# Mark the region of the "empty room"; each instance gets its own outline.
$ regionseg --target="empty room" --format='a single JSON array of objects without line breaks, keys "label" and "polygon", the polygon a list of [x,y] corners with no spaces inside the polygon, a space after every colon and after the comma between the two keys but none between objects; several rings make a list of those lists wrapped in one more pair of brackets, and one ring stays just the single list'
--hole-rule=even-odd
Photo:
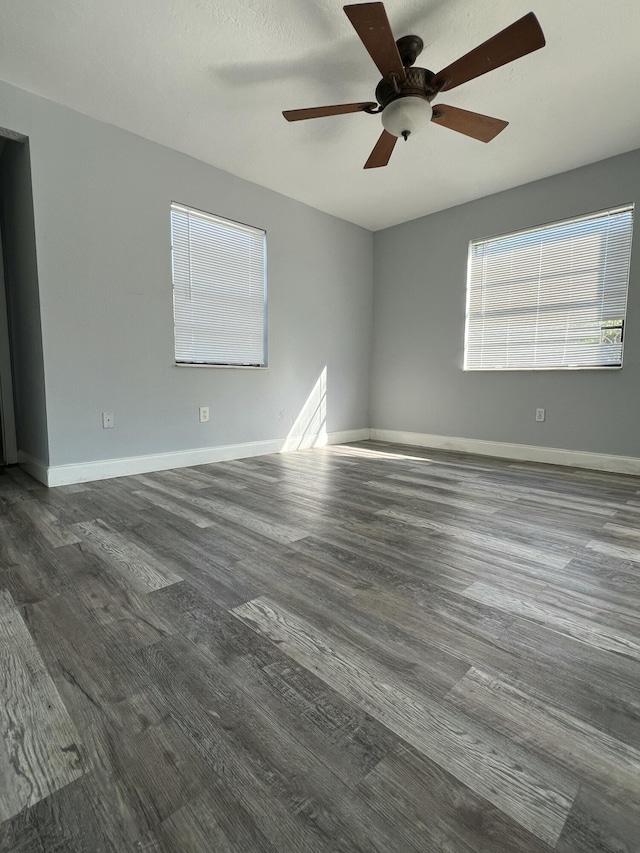
[{"label": "empty room", "polygon": [[5,0],[0,6],[0,853],[640,853],[640,261],[635,206],[640,200],[640,4],[589,0],[400,0],[342,5],[331,0],[158,0]]}]

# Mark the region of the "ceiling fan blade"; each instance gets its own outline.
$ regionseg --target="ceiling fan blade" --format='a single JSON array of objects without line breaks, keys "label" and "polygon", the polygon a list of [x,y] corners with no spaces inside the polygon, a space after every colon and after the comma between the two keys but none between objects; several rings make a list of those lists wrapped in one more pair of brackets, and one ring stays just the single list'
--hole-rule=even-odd
[{"label": "ceiling fan blade", "polygon": [[376,108],[377,104],[373,102],[360,102],[356,103],[344,104],[284,111],[283,114],[286,120],[290,122],[309,119],[357,112],[362,111],[367,107]]},{"label": "ceiling fan blade", "polygon": [[544,35],[535,14],[531,12],[497,34],[438,73],[435,77],[436,81],[450,81],[442,87],[443,91],[449,90],[541,48],[546,44]]},{"label": "ceiling fan blade", "polygon": [[382,2],[376,2],[344,6],[344,11],[383,77],[388,77],[391,73],[396,74],[399,82],[406,80],[406,73],[389,22],[384,6]]},{"label": "ceiling fan blade", "polygon": [[383,131],[363,168],[368,169],[382,167],[386,166],[388,163],[398,138],[384,130]]},{"label": "ceiling fan blade", "polygon": [[437,104],[433,112],[432,121],[453,130],[481,141],[487,143],[493,139],[508,126],[508,122],[488,116],[443,104]]}]

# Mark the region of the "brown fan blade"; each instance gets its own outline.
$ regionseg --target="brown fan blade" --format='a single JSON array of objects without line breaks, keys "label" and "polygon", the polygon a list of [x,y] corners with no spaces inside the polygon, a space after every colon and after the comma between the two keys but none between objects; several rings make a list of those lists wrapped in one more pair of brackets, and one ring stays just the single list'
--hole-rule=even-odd
[{"label": "brown fan blade", "polygon": [[307,119],[352,113],[362,111],[368,107],[374,108],[378,105],[373,102],[360,102],[354,103],[319,107],[293,110],[283,111],[283,115],[287,121],[293,122]]},{"label": "brown fan blade", "polygon": [[382,167],[386,166],[388,163],[398,138],[384,130],[383,131],[363,168],[368,169]]},{"label": "brown fan blade", "polygon": [[545,46],[545,38],[535,14],[531,12],[462,57],[435,75],[435,81],[448,81],[441,90],[449,90],[530,53]]},{"label": "brown fan blade", "polygon": [[508,122],[488,116],[443,104],[438,104],[434,109],[432,121],[436,123],[458,132],[486,143],[491,141],[503,130],[507,127]]},{"label": "brown fan blade", "polygon": [[406,80],[406,73],[382,2],[376,2],[343,6],[344,11],[383,77],[387,77],[391,74],[396,74],[399,82]]}]

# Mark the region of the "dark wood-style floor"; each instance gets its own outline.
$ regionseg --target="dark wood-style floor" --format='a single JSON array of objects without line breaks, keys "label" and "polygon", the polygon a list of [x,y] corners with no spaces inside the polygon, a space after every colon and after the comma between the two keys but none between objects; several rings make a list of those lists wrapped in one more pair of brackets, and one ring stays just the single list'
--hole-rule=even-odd
[{"label": "dark wood-style floor", "polygon": [[429,851],[500,853],[638,853],[640,841],[640,480],[630,477],[363,443],[46,490],[15,467],[0,473],[0,851],[34,852],[304,853]]}]

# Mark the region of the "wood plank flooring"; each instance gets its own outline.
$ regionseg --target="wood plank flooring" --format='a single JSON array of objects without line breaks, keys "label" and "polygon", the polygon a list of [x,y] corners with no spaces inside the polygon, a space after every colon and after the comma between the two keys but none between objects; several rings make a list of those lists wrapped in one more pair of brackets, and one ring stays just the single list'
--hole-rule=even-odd
[{"label": "wood plank flooring", "polygon": [[638,853],[640,849],[640,479],[625,476],[365,442],[46,490],[17,468],[0,470],[0,852],[121,853],[336,853]]}]

